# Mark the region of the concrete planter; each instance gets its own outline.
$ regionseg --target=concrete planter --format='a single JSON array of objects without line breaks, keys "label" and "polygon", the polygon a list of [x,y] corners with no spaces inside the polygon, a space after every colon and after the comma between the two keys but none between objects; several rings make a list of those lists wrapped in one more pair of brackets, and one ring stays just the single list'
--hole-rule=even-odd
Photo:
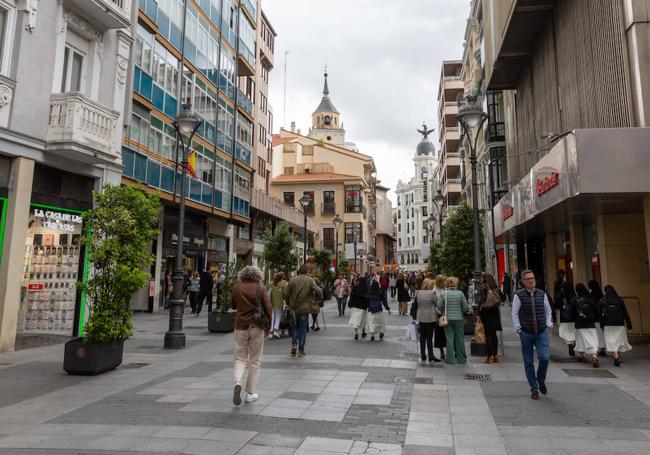
[{"label": "concrete planter", "polygon": [[77,338],[70,341],[65,344],[64,358],[64,364],[63,368],[68,374],[77,375],[95,375],[112,370],[119,366],[122,362],[124,340],[117,340],[110,343],[85,343],[82,338]]},{"label": "concrete planter", "polygon": [[235,312],[230,312],[226,313],[215,311],[208,314],[208,330],[213,333],[228,333],[234,331],[235,325]]}]

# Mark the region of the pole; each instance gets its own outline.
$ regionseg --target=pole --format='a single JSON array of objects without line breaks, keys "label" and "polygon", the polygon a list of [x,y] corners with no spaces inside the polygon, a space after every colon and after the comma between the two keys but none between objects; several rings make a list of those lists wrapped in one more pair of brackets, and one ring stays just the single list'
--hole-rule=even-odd
[{"label": "pole", "polygon": [[287,79],[287,56],[290,51],[285,51],[284,54],[284,88],[283,109],[283,125],[286,129],[286,107]]},{"label": "pole", "polygon": [[335,236],[335,244],[336,242],[335,249],[335,262],[336,266],[335,269],[335,273],[337,273],[339,269],[339,226],[336,227]]},{"label": "pole", "polygon": [[477,160],[475,147],[476,143],[472,144],[471,137],[468,142],[470,147],[470,160],[472,183],[472,213],[473,231],[474,253],[474,289],[475,297],[478,297],[478,286],[480,281],[481,269],[480,240],[480,233],[478,199],[477,165]]},{"label": "pole", "polygon": [[356,230],[355,228],[354,237],[354,260],[355,272],[358,273],[359,273],[359,271],[357,265],[357,237],[358,235]]},{"label": "pole", "polygon": [[494,216],[495,196],[495,191],[493,178],[494,172],[492,159],[490,158],[489,168],[490,190],[490,201],[491,219],[492,239],[495,261],[496,279],[498,284],[499,280],[499,263],[497,253],[497,246],[496,237]]},{"label": "pole", "polygon": [[303,243],[304,248],[303,249],[303,264],[306,265],[307,244],[307,218],[306,207],[303,207],[304,219]]}]

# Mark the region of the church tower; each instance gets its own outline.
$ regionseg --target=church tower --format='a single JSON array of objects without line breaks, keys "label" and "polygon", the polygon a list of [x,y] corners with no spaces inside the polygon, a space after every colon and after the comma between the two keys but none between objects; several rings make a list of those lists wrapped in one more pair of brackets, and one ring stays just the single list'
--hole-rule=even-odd
[{"label": "church tower", "polygon": [[327,79],[328,75],[325,71],[324,79],[323,97],[319,105],[312,115],[312,126],[310,130],[309,137],[340,146],[345,146],[345,131],[340,120],[340,114],[334,106],[329,96],[329,91]]}]

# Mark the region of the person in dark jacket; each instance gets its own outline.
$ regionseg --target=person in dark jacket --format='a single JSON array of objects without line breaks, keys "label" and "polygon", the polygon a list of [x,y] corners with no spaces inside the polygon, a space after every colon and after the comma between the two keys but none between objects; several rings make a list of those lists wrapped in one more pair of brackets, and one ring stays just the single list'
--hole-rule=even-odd
[{"label": "person in dark jacket", "polygon": [[632,330],[632,325],[631,320],[623,299],[619,296],[614,287],[610,285],[606,285],[604,289],[605,293],[604,297],[599,301],[600,317],[601,324],[604,326],[604,334],[607,351],[612,352],[614,359],[614,365],[618,367],[621,363],[620,353],[628,351],[632,349],[627,338],[627,330]]},{"label": "person in dark jacket", "polygon": [[201,311],[205,302],[206,298],[208,302],[208,312],[212,312],[212,291],[214,282],[211,273],[203,269],[199,274],[199,278],[200,280],[199,285],[200,291],[197,297],[196,304],[197,312],[197,316]]},{"label": "person in dark jacket", "polygon": [[367,294],[368,292],[367,281],[360,278],[359,274],[354,275],[352,290],[349,299],[348,306],[351,312],[349,323],[354,329],[354,339],[358,340],[359,336],[358,331],[362,329],[362,339],[366,336],[365,330],[368,305]]},{"label": "person in dark jacket", "polygon": [[403,273],[400,273],[397,280],[397,296],[399,304],[399,314],[403,315],[407,314],[407,305],[411,298],[409,291],[409,283],[407,282]]},{"label": "person in dark jacket", "polygon": [[599,366],[598,358],[597,354],[598,350],[598,338],[596,330],[597,312],[589,296],[589,292],[583,283],[577,283],[575,287],[576,295],[572,301],[572,310],[576,332],[576,341],[575,350],[578,355],[578,362],[584,361],[586,355],[590,355],[592,364],[595,369]]},{"label": "person in dark jacket", "polygon": [[488,352],[485,362],[489,364],[494,362],[499,363],[498,348],[498,342],[497,331],[501,328],[500,319],[499,306],[501,302],[498,286],[494,278],[489,273],[482,273],[482,284],[487,288],[487,295],[484,302],[480,306],[479,315],[484,327]]},{"label": "person in dark jacket", "polygon": [[508,273],[504,273],[503,277],[502,286],[502,291],[506,298],[509,303],[512,299],[512,284],[511,279]]},{"label": "person in dark jacket", "polygon": [[567,281],[563,281],[562,288],[557,294],[558,301],[556,301],[559,311],[560,324],[559,329],[559,335],[565,342],[568,346],[568,350],[569,356],[575,356],[576,330],[573,315],[573,298],[575,297],[575,293],[573,285]]},{"label": "person in dark jacket", "polygon": [[390,310],[387,303],[383,298],[382,291],[379,282],[375,279],[371,279],[370,282],[367,294],[368,310],[366,316],[366,331],[371,335],[370,340],[375,341],[375,335],[378,334],[380,339],[384,339],[385,322],[383,314],[383,307],[390,313]]},{"label": "person in dark jacket", "polygon": [[[599,310],[599,306],[601,300],[604,296],[603,292],[598,281],[591,279],[587,284],[589,291],[590,299],[592,300],[595,309]],[[604,326],[600,319],[600,315],[599,311],[597,311],[596,314],[597,322],[600,322],[597,325],[597,331],[599,352],[598,353],[599,356],[606,356],[605,342],[604,331]]]}]

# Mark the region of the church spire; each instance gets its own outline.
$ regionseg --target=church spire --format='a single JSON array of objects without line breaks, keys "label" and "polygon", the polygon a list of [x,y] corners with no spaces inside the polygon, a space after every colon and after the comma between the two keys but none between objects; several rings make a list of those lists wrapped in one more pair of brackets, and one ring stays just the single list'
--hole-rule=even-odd
[{"label": "church spire", "polygon": [[323,94],[324,96],[328,96],[329,94],[328,84],[327,80],[328,74],[325,70],[324,75],[324,83]]}]

